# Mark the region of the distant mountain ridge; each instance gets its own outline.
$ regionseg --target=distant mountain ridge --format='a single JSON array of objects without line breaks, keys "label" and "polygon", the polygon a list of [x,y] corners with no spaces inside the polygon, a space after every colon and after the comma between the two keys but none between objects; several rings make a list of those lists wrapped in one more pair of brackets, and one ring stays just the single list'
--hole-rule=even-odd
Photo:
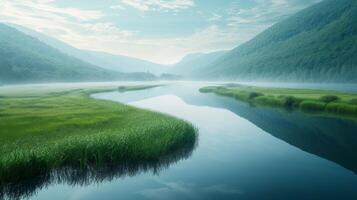
[{"label": "distant mountain ridge", "polygon": [[[247,42],[230,51],[222,51],[207,53],[190,54],[186,56],[178,63],[171,66],[165,66],[134,58],[106,53],[78,49],[58,40],[17,25],[12,25],[22,32],[0,24],[0,82],[9,82],[17,80],[28,81],[29,77],[37,81],[52,80],[113,80],[140,77],[146,79],[155,79],[156,77],[146,72],[153,73],[157,75],[164,73],[167,78],[182,77],[188,79],[258,81],[318,82],[346,82],[357,83],[357,0],[325,0],[301,11],[285,20],[274,25]],[[138,72],[130,75],[121,72],[131,73]]]},{"label": "distant mountain ridge", "polygon": [[167,73],[175,74],[183,76],[187,78],[194,77],[194,74],[200,74],[200,71],[206,66],[210,64],[218,59],[222,56],[229,51],[216,51],[218,52],[205,53],[201,53],[189,54],[187,55],[179,62],[170,67],[170,68]]},{"label": "distant mountain ridge", "polygon": [[196,77],[214,79],[253,80],[276,81],[300,81],[323,82],[357,82],[357,0],[325,0],[299,12],[293,16],[281,22],[274,25],[251,40],[229,52],[216,61],[208,65],[202,69],[200,74],[196,74]]},{"label": "distant mountain ridge", "polygon": [[99,81],[120,80],[134,79],[138,78],[143,79],[154,79],[153,75],[144,73],[126,74],[110,70],[106,70],[85,62],[81,60],[63,53],[56,49],[51,47],[37,39],[23,33],[16,29],[0,23],[0,83],[10,84],[15,83],[55,82]]},{"label": "distant mountain ridge", "polygon": [[124,56],[111,54],[102,52],[85,50],[82,50],[83,54],[77,57],[100,67],[107,69],[128,73],[140,72],[151,73],[158,75],[162,73],[167,67],[162,65],[143,60],[141,59]]},{"label": "distant mountain ridge", "polygon": [[50,46],[59,50],[63,53],[67,54],[82,60],[91,64],[102,68],[121,72],[126,73],[132,73],[137,72],[152,73],[158,75],[166,70],[166,66],[154,63],[140,59],[136,58],[119,55],[115,55],[103,52],[84,50],[76,48],[63,42],[49,36],[21,26],[13,24],[8,24],[15,28],[24,33],[36,38]]}]

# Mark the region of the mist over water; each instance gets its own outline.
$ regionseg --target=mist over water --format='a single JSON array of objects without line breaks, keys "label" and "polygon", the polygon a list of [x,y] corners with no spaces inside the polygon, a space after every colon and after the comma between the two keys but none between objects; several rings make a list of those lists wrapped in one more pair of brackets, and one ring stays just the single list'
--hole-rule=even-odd
[{"label": "mist over water", "polygon": [[334,90],[344,92],[357,92],[357,83],[303,83],[281,82],[253,82],[231,81],[197,81],[191,80],[193,81],[127,81],[105,82],[93,82],[71,83],[47,83],[29,84],[7,85],[0,85],[0,91],[4,91],[20,89],[33,89],[37,90],[44,89],[54,89],[58,88],[65,89],[70,89],[90,87],[106,87],[123,85],[127,86],[136,85],[167,85],[179,83],[188,84],[199,86],[230,84],[230,83],[247,85],[263,87],[288,88],[313,89]]}]

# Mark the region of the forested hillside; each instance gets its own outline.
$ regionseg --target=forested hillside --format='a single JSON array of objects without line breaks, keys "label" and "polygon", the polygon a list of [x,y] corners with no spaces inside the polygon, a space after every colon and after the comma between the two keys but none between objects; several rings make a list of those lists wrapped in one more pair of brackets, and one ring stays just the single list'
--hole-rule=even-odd
[{"label": "forested hillside", "polygon": [[196,76],[207,78],[226,78],[244,80],[298,81],[329,82],[357,82],[357,0],[326,0],[296,14],[288,19],[274,25],[248,42],[240,46],[228,53],[217,61],[207,66]]}]

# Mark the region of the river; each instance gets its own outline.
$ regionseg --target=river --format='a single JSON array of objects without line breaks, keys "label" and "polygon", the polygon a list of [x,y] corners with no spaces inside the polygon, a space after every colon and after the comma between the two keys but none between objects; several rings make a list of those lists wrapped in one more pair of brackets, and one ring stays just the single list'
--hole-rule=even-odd
[{"label": "river", "polygon": [[326,117],[308,115],[298,112],[292,112],[261,107],[257,107],[225,97],[217,96],[213,94],[202,94],[197,90],[203,85],[199,83],[177,83],[146,90],[126,92],[127,93],[112,92],[102,93],[93,95],[94,98],[120,102],[138,107],[165,113],[189,121],[199,129],[198,145],[189,156],[153,170],[140,170],[133,173],[123,172],[118,176],[102,181],[91,181],[90,176],[84,184],[52,183],[38,189],[29,199],[36,200],[61,200],[65,199],[78,200],[92,200],[97,199],[106,200],[129,199],[135,200],[146,199],[191,199],[195,200],[226,199],[331,199],[357,199],[357,125],[356,121]]}]

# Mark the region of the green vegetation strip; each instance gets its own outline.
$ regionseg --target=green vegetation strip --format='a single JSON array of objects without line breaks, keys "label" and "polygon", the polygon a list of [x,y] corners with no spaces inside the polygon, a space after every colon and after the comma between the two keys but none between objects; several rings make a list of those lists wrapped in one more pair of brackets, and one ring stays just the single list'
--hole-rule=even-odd
[{"label": "green vegetation strip", "polygon": [[155,161],[169,154],[187,143],[192,144],[196,142],[196,130],[190,123],[172,117],[117,103],[89,98],[91,93],[116,90],[117,88],[86,89],[59,89],[55,91],[37,90],[32,93],[28,91],[22,96],[17,92],[2,93],[0,100],[0,184],[5,184],[25,180],[48,173],[52,170],[71,167],[78,169],[85,168],[89,165],[98,166],[110,163]]},{"label": "green vegetation strip", "polygon": [[118,91],[122,93],[130,91],[135,91],[140,90],[149,89],[161,86],[164,86],[162,85],[140,85],[136,86],[120,86],[118,87]]},{"label": "green vegetation strip", "polygon": [[206,93],[213,93],[224,96],[232,97],[238,100],[263,105],[281,107],[288,109],[299,109],[306,112],[321,112],[339,115],[346,115],[354,117],[352,118],[357,118],[357,93],[345,93],[333,91],[303,89],[292,89],[272,88],[256,87],[237,84],[228,84],[223,86],[213,86],[201,88],[199,92]]}]

